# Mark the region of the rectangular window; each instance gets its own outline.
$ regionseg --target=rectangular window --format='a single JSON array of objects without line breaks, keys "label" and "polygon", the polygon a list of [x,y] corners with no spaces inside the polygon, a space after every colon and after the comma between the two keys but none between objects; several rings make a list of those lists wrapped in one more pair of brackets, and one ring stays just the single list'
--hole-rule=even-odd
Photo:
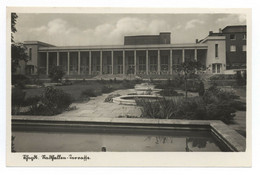
[{"label": "rectangular window", "polygon": [[123,57],[122,56],[118,56],[117,59],[117,63],[118,65],[122,65],[123,63]]},{"label": "rectangular window", "polygon": [[217,64],[216,67],[217,65],[217,73],[220,73],[221,71],[221,64]]},{"label": "rectangular window", "polygon": [[109,56],[106,57],[107,61],[107,64],[110,65],[112,64],[112,58]]},{"label": "rectangular window", "polygon": [[161,64],[168,64],[168,56],[167,55],[163,55],[162,57],[161,55]]},{"label": "rectangular window", "polygon": [[236,38],[235,34],[230,34],[230,38],[231,40],[235,40]]},{"label": "rectangular window", "polygon": [[144,56],[139,56],[139,64],[146,64],[146,57]]},{"label": "rectangular window", "polygon": [[218,58],[218,44],[215,44],[215,57]]},{"label": "rectangular window", "polygon": [[246,51],[246,45],[243,45],[242,50],[242,51]]},{"label": "rectangular window", "polygon": [[134,57],[133,56],[129,56],[128,59],[128,64],[134,64]]},{"label": "rectangular window", "polygon": [[216,65],[214,64],[212,64],[212,73],[216,73]]},{"label": "rectangular window", "polygon": [[243,40],[246,40],[246,34],[243,35]]},{"label": "rectangular window", "polygon": [[236,46],[235,45],[231,45],[230,48],[230,52],[236,52]]},{"label": "rectangular window", "polygon": [[29,48],[29,54],[28,52],[29,56],[29,60],[32,60],[32,48]]},{"label": "rectangular window", "polygon": [[150,59],[150,64],[157,64],[157,56],[151,56]]}]

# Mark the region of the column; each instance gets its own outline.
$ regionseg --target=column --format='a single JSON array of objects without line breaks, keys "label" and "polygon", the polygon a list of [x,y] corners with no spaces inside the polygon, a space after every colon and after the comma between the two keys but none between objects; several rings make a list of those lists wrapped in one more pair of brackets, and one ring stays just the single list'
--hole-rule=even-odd
[{"label": "column", "polygon": [[114,73],[114,51],[112,49],[111,54],[111,67],[112,71],[111,69],[112,76]]},{"label": "column", "polygon": [[149,63],[148,54],[148,50],[146,50],[146,73],[148,76],[149,72]]},{"label": "column", "polygon": [[173,50],[170,50],[170,74],[172,75],[173,71],[172,62],[173,64],[172,51]]},{"label": "column", "polygon": [[81,62],[80,57],[80,51],[78,51],[78,75],[80,75],[80,67],[81,63],[79,62]]},{"label": "column", "polygon": [[57,52],[57,66],[59,66],[59,62],[60,54],[61,53]]},{"label": "column", "polygon": [[185,49],[182,49],[182,61],[184,64],[185,60]]},{"label": "column", "polygon": [[46,61],[46,75],[50,74],[49,73],[49,52],[47,52]]},{"label": "column", "polygon": [[157,72],[159,75],[161,70],[160,61],[160,50],[158,50],[158,55],[157,53],[158,58],[157,56],[158,62],[158,68]]},{"label": "column", "polygon": [[91,59],[91,51],[89,51],[89,74],[90,76],[92,72],[91,67],[91,63],[92,65],[91,61],[92,57]]},{"label": "column", "polygon": [[125,75],[125,50],[123,50],[123,75]]},{"label": "column", "polygon": [[68,51],[67,56],[67,64],[68,62],[67,67],[67,75],[71,74],[70,73],[70,53]]},{"label": "column", "polygon": [[194,52],[194,58],[196,62],[197,60],[197,49],[195,49]]},{"label": "column", "polygon": [[136,54],[136,50],[134,50],[134,66],[135,68],[134,73],[136,76],[137,70],[137,65]]},{"label": "column", "polygon": [[102,65],[103,67],[102,58],[102,51],[100,51],[100,75],[102,75],[103,68]]}]

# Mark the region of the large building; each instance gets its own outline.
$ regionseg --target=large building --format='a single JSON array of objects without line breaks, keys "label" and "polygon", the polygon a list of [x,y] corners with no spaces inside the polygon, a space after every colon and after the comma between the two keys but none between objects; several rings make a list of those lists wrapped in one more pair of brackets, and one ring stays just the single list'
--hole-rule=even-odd
[{"label": "large building", "polygon": [[[204,39],[193,43],[177,44],[171,44],[171,33],[167,32],[163,32],[158,35],[125,36],[124,41],[124,45],[76,46],[57,46],[37,41],[25,41],[24,43],[28,49],[29,59],[27,63],[26,70],[27,74],[36,74],[38,70],[39,73],[48,75],[53,66],[62,66],[67,75],[80,75],[84,77],[84,75],[89,75],[122,74],[120,75],[133,74],[137,75],[144,74],[148,75],[155,74],[174,74],[175,72],[174,67],[182,62],[192,60],[196,60],[206,67],[206,73],[219,74],[223,74],[237,57],[230,53],[229,52],[229,48],[233,47],[233,41],[228,41],[227,37],[231,38],[232,31],[229,26],[218,33],[209,32],[209,35]],[[236,38],[240,40],[240,35],[236,34]]]}]

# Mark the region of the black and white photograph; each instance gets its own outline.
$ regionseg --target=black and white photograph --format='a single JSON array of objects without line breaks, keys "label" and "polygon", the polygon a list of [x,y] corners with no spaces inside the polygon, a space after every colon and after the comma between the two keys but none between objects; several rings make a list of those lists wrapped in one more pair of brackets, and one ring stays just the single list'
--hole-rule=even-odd
[{"label": "black and white photograph", "polygon": [[[251,18],[250,9],[211,10],[207,9],[183,10],[168,9],[165,13],[158,10],[140,10],[132,9],[122,12],[115,8],[114,10],[74,8],[65,9],[41,8],[38,12],[34,8],[19,7],[7,9],[7,49],[9,53],[7,59],[9,72],[7,93],[10,103],[7,119],[7,138],[10,142],[7,146],[8,165],[24,166],[28,161],[33,165],[48,163],[62,165],[66,161],[76,163],[88,162],[92,165],[99,166],[93,162],[103,156],[109,158],[117,159],[111,162],[104,161],[101,166],[149,166],[148,161],[155,158],[162,161],[150,163],[156,166],[193,165],[207,166],[209,165],[196,162],[196,157],[200,157],[203,163],[209,161],[210,166],[250,166],[251,144],[251,120],[248,88],[250,85],[248,69],[251,65],[250,51],[251,27]],[[128,159],[138,158],[129,162],[122,161],[122,156]],[[183,164],[185,157],[190,158],[190,163]],[[180,156],[178,164],[175,156]],[[16,165],[12,160],[19,160]]]}]

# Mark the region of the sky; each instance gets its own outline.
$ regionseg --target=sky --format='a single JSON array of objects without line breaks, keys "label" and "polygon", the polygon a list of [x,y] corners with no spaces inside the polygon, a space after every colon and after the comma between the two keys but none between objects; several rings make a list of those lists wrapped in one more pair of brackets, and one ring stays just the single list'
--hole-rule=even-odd
[{"label": "sky", "polygon": [[17,13],[18,17],[16,27],[17,31],[14,36],[15,42],[34,41],[40,41],[59,46],[76,46],[99,45],[122,45],[124,42],[124,36],[139,35],[157,35],[161,32],[171,32],[171,43],[194,43],[196,39],[202,39],[206,37],[210,31],[218,32],[219,28],[223,28],[228,25],[246,25],[246,16],[243,14],[67,14],[21,13]]}]

